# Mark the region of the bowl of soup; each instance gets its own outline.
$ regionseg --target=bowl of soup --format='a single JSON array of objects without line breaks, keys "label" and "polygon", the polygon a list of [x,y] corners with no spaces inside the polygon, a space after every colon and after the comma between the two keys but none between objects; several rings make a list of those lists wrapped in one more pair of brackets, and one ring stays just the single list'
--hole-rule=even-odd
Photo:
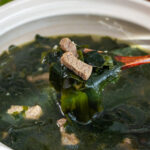
[{"label": "bowl of soup", "polygon": [[[16,0],[0,8],[0,65],[0,138],[2,143],[0,149],[29,150],[49,150],[53,149],[60,150],[70,150],[75,149],[80,150],[84,149],[89,150],[93,149],[98,150],[109,150],[134,149],[138,150],[149,149],[149,125],[150,121],[149,114],[150,103],[149,99],[150,77],[150,65],[146,64],[132,68],[123,71],[117,80],[113,78],[114,82],[105,87],[101,96],[102,100],[100,104],[103,107],[95,107],[100,103],[94,103],[86,102],[86,96],[80,91],[82,86],[82,80],[71,73],[72,79],[78,80],[78,84],[71,80],[73,87],[80,93],[80,97],[75,98],[76,92],[73,97],[67,96],[69,100],[64,103],[60,102],[66,95],[62,98],[62,93],[57,89],[61,88],[59,75],[61,74],[60,70],[56,68],[58,72],[54,72],[52,81],[50,77],[50,64],[42,63],[44,55],[54,50],[59,50],[59,44],[61,39],[66,37],[75,43],[78,51],[85,48],[97,50],[105,52],[114,56],[123,56],[127,57],[149,55],[150,51],[150,3],[140,0],[135,1],[107,0],[93,0],[95,1],[85,0],[81,1],[77,0],[42,0],[23,1]],[[92,57],[83,55],[84,60],[79,56],[80,59],[85,62],[87,58],[97,63],[98,58],[96,53]],[[73,103],[82,97],[85,103],[75,104]],[[53,57],[50,57],[54,65],[57,60],[53,52]],[[88,97],[92,95],[91,90],[86,93]],[[50,82],[54,82],[57,87],[52,87]],[[65,78],[65,86],[69,86],[68,82]],[[73,93],[67,89],[66,93]],[[108,70],[108,65],[104,65]],[[73,114],[68,107],[72,109]],[[86,107],[88,103],[90,107]],[[84,82],[85,85],[90,85]],[[75,108],[79,109],[76,112]]]}]

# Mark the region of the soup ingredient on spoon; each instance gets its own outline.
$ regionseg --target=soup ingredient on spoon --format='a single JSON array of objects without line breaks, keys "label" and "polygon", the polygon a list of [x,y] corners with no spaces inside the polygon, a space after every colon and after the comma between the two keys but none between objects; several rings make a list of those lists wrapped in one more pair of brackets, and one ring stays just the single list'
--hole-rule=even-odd
[{"label": "soup ingredient on spoon", "polygon": [[111,56],[105,53],[97,53],[97,51],[92,51],[88,53],[83,52],[83,48],[79,46],[78,52],[79,56],[78,58],[70,51],[64,51],[60,46],[56,49],[52,49],[47,53],[42,55],[42,58],[46,60],[50,66],[50,85],[58,92],[59,98],[59,104],[61,105],[61,109],[65,115],[73,120],[75,120],[80,123],[84,123],[85,124],[90,122],[95,113],[103,111],[102,98],[102,94],[105,87],[106,86],[111,83],[115,83],[119,79],[119,75],[121,71],[119,66],[115,65],[113,60]]},{"label": "soup ingredient on spoon", "polygon": [[76,44],[73,42],[68,38],[62,38],[59,44],[60,44],[61,49],[66,52],[72,52],[74,56],[78,57],[77,48],[76,49]]},{"label": "soup ingredient on spoon", "polygon": [[78,75],[84,80],[88,80],[92,72],[93,67],[92,66],[85,63],[75,57],[72,53],[73,52],[66,52],[66,54],[65,52],[61,58],[61,63],[65,65],[65,66],[71,70],[77,75]]}]

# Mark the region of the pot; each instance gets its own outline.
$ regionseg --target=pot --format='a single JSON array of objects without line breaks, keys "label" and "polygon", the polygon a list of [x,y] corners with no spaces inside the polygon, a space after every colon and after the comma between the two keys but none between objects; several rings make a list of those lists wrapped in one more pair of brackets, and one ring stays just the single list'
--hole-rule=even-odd
[{"label": "pot", "polygon": [[[43,36],[50,36],[68,34],[90,34],[111,36],[112,37],[121,39],[134,44],[138,44],[144,48],[149,52],[150,46],[150,3],[146,1],[142,0],[114,0],[77,0],[31,0],[15,0],[0,8],[0,53],[7,49],[9,45],[13,44],[17,45],[25,43],[34,40],[35,34],[39,34]],[[0,144],[0,150],[8,150],[11,149],[2,144]]]}]

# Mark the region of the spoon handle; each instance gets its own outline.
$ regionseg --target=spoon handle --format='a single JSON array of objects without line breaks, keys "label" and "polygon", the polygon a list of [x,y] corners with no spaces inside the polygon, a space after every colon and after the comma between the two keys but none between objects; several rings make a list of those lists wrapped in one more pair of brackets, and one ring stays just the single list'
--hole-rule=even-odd
[{"label": "spoon handle", "polygon": [[116,61],[124,63],[124,65],[122,67],[123,70],[129,68],[137,66],[144,64],[146,64],[150,63],[150,55],[147,55],[143,56],[115,56],[115,59]]},{"label": "spoon handle", "polygon": [[[138,66],[143,64],[147,64],[150,63],[150,55],[147,55],[143,56],[114,56],[114,57],[116,61],[124,63],[123,67],[122,65],[122,70],[133,67]],[[92,51],[97,51],[92,49],[86,48],[82,51],[85,53],[88,53]],[[98,50],[97,52],[101,54],[102,53],[106,53],[103,51]]]}]

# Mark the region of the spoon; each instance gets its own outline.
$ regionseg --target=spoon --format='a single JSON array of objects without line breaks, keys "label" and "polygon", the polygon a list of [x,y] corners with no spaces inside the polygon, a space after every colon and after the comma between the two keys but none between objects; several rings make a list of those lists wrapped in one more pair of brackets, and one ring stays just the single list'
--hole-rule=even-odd
[{"label": "spoon", "polygon": [[[123,63],[125,64],[121,67],[122,69],[122,70],[133,67],[138,66],[143,64],[147,64],[150,63],[150,55],[145,55],[143,56],[114,56],[115,60],[119,62]],[[82,51],[85,53],[92,52],[90,51],[94,51],[96,50],[86,48]],[[101,53],[105,53],[105,51],[102,51],[98,50],[97,52],[101,54]]]}]

